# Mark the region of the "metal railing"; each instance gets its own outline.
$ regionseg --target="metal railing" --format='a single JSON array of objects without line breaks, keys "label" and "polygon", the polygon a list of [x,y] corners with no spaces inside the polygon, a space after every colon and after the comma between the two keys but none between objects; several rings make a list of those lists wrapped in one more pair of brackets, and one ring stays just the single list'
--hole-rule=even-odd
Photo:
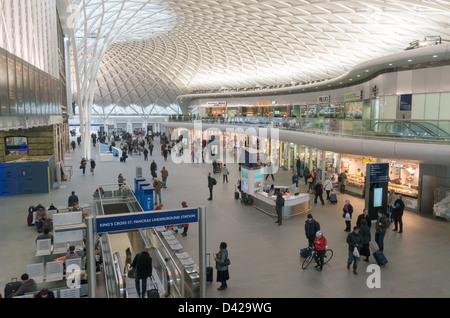
[{"label": "metal railing", "polygon": [[199,120],[203,123],[208,124],[221,124],[264,127],[276,128],[316,134],[355,138],[371,138],[383,140],[399,140],[411,142],[426,142],[450,144],[450,120],[422,120],[400,119],[348,119],[326,118],[272,117],[206,117],[178,116],[169,119],[172,122],[194,122],[194,120]]}]

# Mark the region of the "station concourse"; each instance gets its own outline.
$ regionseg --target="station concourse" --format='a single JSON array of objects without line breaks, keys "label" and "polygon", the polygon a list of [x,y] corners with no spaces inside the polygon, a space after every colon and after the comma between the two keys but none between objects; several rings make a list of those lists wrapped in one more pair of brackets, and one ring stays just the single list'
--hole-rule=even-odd
[{"label": "station concourse", "polygon": [[[385,238],[385,254],[390,262],[381,269],[381,288],[368,288],[366,281],[370,274],[366,272],[368,266],[375,263],[372,256],[369,263],[360,261],[357,276],[346,269],[347,251],[345,225],[341,212],[345,200],[349,199],[355,209],[352,226],[364,207],[364,201],[347,194],[338,194],[338,205],[312,205],[311,213],[318,222],[334,253],[333,259],[319,273],[312,267],[302,271],[299,250],[308,244],[303,231],[306,215],[295,216],[284,221],[282,226],[277,226],[273,218],[233,198],[238,175],[238,165],[229,164],[229,183],[222,183],[220,174],[215,175],[218,182],[214,189],[214,199],[208,202],[207,174],[213,170],[211,164],[174,164],[169,157],[167,163],[159,153],[150,158],[155,160],[160,170],[164,164],[169,172],[167,187],[162,193],[163,206],[168,209],[178,209],[184,200],[191,206],[205,206],[207,213],[207,252],[216,253],[222,240],[227,242],[231,260],[229,288],[223,291],[217,290],[218,283],[208,283],[207,298],[297,298],[308,297],[341,298],[445,298],[449,296],[450,284],[447,278],[450,270],[446,264],[450,254],[446,244],[438,244],[436,240],[445,241],[450,235],[447,221],[406,211],[404,217],[404,232],[400,234],[389,229]],[[26,226],[27,206],[42,203],[45,207],[53,203],[58,207],[65,207],[71,191],[75,191],[83,204],[90,203],[96,184],[115,183],[119,172],[128,180],[135,178],[136,166],[142,166],[144,176],[150,176],[149,161],[144,162],[143,156],[133,155],[126,163],[98,161],[94,176],[89,173],[82,175],[81,170],[76,169],[71,180],[52,190],[49,195],[25,195],[20,197],[5,197],[1,199],[2,205],[1,224],[8,224],[2,230],[2,246],[0,253],[1,282],[3,286],[14,277],[20,277],[26,265],[35,262],[35,240],[37,233],[35,228]],[[198,254],[198,226],[192,224],[186,237],[179,236],[179,240],[192,256]],[[125,249],[130,246],[126,238],[118,234],[111,239],[125,260]],[[275,176],[274,184],[284,184],[292,175],[287,171],[280,171]],[[67,161],[77,168],[81,155],[80,151],[76,150],[67,155]],[[372,226],[372,240],[374,244],[374,226]]]}]

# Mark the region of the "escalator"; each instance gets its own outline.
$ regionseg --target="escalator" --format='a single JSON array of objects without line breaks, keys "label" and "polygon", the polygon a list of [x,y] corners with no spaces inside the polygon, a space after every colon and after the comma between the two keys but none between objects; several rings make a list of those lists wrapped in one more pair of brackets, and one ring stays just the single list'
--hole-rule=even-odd
[{"label": "escalator", "polygon": [[[153,289],[153,285],[159,292],[160,298],[195,298],[199,296],[199,275],[189,267],[185,267],[175,255],[184,252],[182,248],[174,253],[165,242],[162,234],[153,228],[146,228],[137,230],[115,233],[103,233],[98,236],[98,244],[101,248],[101,253],[103,260],[104,283],[100,285],[97,279],[97,294],[105,295],[104,298],[132,298],[137,297],[134,280],[125,275],[134,256],[142,251],[144,247],[149,246],[152,259],[153,271],[153,277],[147,282],[147,289]],[[96,215],[106,215],[128,213],[142,212],[143,210],[131,191],[124,192],[118,189],[118,184],[99,185],[101,195],[94,195],[94,209]],[[126,252],[128,248],[132,255]]]},{"label": "escalator", "polygon": [[380,136],[387,136],[391,137],[404,138],[421,141],[425,139],[431,141],[446,141],[450,140],[450,135],[442,129],[430,123],[426,122],[415,122],[395,121],[391,122],[377,121],[372,125],[371,130],[375,135]]}]

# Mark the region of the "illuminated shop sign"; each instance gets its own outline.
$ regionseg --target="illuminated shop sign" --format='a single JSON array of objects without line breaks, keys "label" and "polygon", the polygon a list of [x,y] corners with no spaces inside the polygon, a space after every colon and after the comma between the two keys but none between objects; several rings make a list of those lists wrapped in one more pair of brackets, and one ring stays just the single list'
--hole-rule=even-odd
[{"label": "illuminated shop sign", "polygon": [[258,103],[257,101],[257,106],[268,106],[275,105],[278,103],[275,101],[259,101]]},{"label": "illuminated shop sign", "polygon": [[207,106],[210,107],[225,107],[227,106],[227,102],[225,101],[209,101],[208,103],[207,101]]}]

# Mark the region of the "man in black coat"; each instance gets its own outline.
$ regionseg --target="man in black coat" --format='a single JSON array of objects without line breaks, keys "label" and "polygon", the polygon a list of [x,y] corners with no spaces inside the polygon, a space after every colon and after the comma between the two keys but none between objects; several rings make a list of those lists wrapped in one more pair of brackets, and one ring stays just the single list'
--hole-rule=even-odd
[{"label": "man in black coat", "polygon": [[362,214],[359,215],[357,219],[356,225],[359,229],[361,226],[361,221],[362,219],[366,219],[367,223],[368,226],[371,227],[371,219],[368,213],[368,210],[366,209],[364,209]]},{"label": "man in black coat", "polygon": [[[404,202],[402,200],[402,195],[398,195],[397,199],[394,203],[393,208],[393,213],[394,227],[393,231],[397,231],[398,229],[398,233],[402,233],[403,231],[403,226],[402,219],[403,213],[405,206]],[[397,228],[399,224],[400,228]]]},{"label": "man in black coat", "polygon": [[[149,247],[145,247],[143,251],[140,254],[136,255],[131,265],[131,267],[136,269],[135,283],[138,296],[138,298],[145,298],[147,289],[147,278],[152,276],[152,259],[149,253],[150,249]],[[142,285],[142,290],[141,288]]]},{"label": "man in black coat", "polygon": [[151,174],[153,178],[157,178],[156,169],[157,171],[157,165],[155,161],[153,159],[152,162],[150,166]]},{"label": "man in black coat", "polygon": [[278,223],[278,225],[281,225],[282,223],[282,208],[283,210],[285,199],[284,201],[283,195],[280,190],[277,192],[276,205],[277,221],[274,223]]},{"label": "man in black coat", "polygon": [[308,240],[308,246],[311,247],[314,245],[314,240],[316,236],[317,231],[321,230],[320,229],[320,223],[313,219],[312,214],[308,214],[307,219],[305,222],[305,235]]}]

